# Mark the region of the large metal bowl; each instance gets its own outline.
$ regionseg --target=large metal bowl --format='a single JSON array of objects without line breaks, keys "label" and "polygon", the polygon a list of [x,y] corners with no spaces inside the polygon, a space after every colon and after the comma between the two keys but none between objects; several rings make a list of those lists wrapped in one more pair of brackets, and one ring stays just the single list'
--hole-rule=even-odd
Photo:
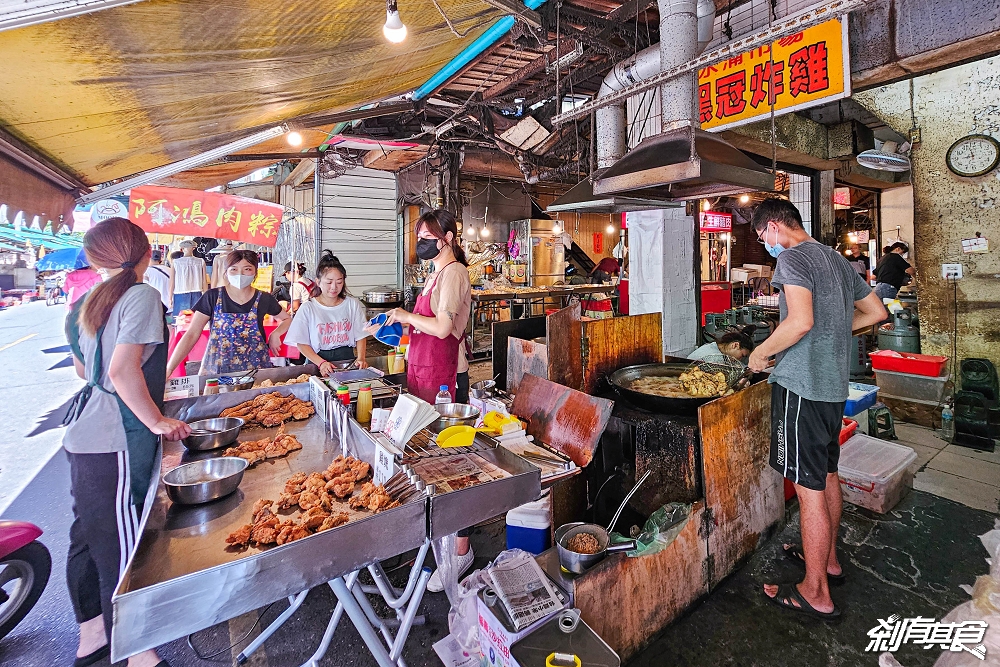
[{"label": "large metal bowl", "polygon": [[450,426],[465,425],[474,426],[480,415],[479,409],[467,404],[457,403],[449,403],[447,404],[438,404],[434,405],[435,410],[442,416],[429,425],[428,429],[435,433],[439,433]]},{"label": "large metal bowl", "polygon": [[203,429],[214,433],[203,435],[191,435],[181,440],[187,449],[193,451],[206,451],[228,446],[235,442],[245,422],[242,418],[228,417],[201,420],[189,423],[192,429]]},{"label": "large metal bowl", "polygon": [[238,457],[217,457],[181,465],[162,476],[168,496],[174,503],[190,505],[206,503],[226,496],[236,491],[249,464],[246,460]]}]

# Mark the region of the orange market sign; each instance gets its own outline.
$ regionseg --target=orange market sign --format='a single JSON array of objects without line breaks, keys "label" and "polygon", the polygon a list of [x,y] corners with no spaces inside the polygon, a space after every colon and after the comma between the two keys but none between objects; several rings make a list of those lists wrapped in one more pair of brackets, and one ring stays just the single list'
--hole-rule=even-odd
[{"label": "orange market sign", "polygon": [[842,18],[835,18],[700,70],[698,96],[701,127],[706,130],[719,130],[759,120],[770,115],[772,102],[776,116],[849,96],[851,92],[847,24]]},{"label": "orange market sign", "polygon": [[154,186],[143,186],[130,190],[129,218],[146,232],[153,233],[228,239],[269,247],[275,247],[284,209],[281,205],[243,197],[203,191]]}]

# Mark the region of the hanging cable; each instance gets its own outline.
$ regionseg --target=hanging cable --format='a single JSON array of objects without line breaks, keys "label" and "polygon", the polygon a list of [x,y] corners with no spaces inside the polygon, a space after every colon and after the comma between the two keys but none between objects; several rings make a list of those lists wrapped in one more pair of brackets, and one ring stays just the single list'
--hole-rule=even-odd
[{"label": "hanging cable", "polygon": [[[273,601],[259,614],[250,629],[245,632],[237,641],[222,649],[207,655],[202,655],[192,642],[193,633],[187,636],[187,643],[189,647],[199,659],[207,661],[212,661],[212,659],[221,654],[230,651],[248,638],[266,613],[275,603]],[[223,661],[214,661],[217,662],[231,662],[228,660]]]},{"label": "hanging cable", "polygon": [[482,23],[474,25],[464,32],[461,32],[456,29],[449,18],[439,4],[437,0],[432,0],[432,2],[446,23],[451,32],[458,38],[464,38],[473,30],[479,27]]}]

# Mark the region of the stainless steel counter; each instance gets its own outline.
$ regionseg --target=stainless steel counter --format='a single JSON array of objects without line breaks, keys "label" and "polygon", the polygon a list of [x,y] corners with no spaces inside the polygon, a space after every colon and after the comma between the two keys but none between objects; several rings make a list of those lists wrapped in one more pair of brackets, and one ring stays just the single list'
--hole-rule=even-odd
[{"label": "stainless steel counter", "polygon": [[[238,492],[207,505],[188,507],[173,505],[167,498],[161,481],[137,547],[113,598],[115,621],[111,641],[113,662],[173,640],[318,585],[367,565],[419,547],[427,535],[427,506],[423,499],[372,516],[352,512],[351,523],[281,546],[239,552],[226,548],[225,539],[232,531],[249,522],[253,503],[260,498],[277,499],[287,478],[297,472],[322,471],[343,449],[339,438],[330,438],[326,424],[314,416],[308,421],[286,423],[285,431],[298,437],[304,448],[283,458],[261,462],[246,472]],[[189,421],[218,415],[221,410],[274,390],[309,400],[309,385],[305,384],[287,387],[258,389],[168,402],[166,415]],[[351,420],[346,429],[335,431],[345,434],[347,453],[371,463],[375,445],[358,424]],[[220,455],[221,450],[192,456],[179,442],[164,442],[162,473],[193,459]],[[258,429],[242,432],[239,440],[253,440],[272,434],[278,429]]]}]

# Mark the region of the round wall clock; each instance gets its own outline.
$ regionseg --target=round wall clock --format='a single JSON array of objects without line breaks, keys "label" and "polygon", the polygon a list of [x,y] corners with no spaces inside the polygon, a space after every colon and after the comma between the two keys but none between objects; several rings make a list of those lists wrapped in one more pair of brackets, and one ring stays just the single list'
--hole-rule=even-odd
[{"label": "round wall clock", "polygon": [[957,140],[948,150],[946,154],[946,163],[949,169],[958,176],[967,177],[974,177],[981,176],[990,172],[1000,164],[1000,143],[990,135],[977,134],[971,134]]}]

